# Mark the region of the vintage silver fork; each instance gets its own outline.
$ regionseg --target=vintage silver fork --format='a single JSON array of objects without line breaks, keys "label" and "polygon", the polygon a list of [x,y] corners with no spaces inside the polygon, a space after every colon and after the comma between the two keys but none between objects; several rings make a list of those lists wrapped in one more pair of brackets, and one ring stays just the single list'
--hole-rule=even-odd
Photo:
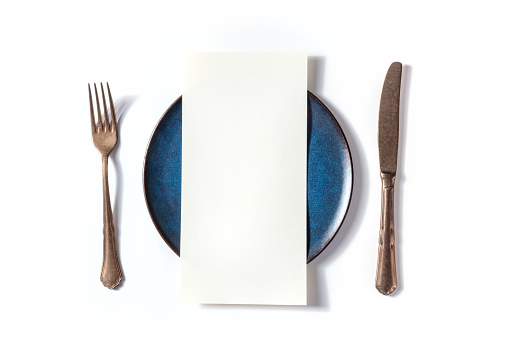
[{"label": "vintage silver fork", "polygon": [[102,83],[101,84],[101,89],[104,108],[104,124],[101,112],[97,87],[94,82],[94,84],[97,112],[97,124],[95,120],[92,94],[90,84],[88,84],[90,107],[92,137],[94,145],[102,156],[103,190],[103,261],[100,279],[107,288],[112,289],[118,286],[123,277],[116,245],[114,225],[109,192],[108,175],[108,156],[117,144],[117,125],[115,111],[110,89],[107,82],[107,86],[111,115],[111,124],[109,121],[107,104]]}]

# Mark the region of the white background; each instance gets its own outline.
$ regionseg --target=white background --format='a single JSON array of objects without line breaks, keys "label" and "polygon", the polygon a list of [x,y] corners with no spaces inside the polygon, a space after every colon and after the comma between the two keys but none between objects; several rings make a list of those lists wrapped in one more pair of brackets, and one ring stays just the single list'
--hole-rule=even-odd
[{"label": "white background", "polygon": [[[1,149],[0,224],[0,338],[109,338],[113,337],[230,338],[393,338],[508,337],[509,261],[508,136],[509,58],[507,9],[502,1],[276,1],[186,1],[175,2],[89,1],[80,3],[67,1],[2,2],[0,13],[0,145]],[[268,50],[307,50],[311,57],[309,89],[327,104],[339,121],[350,144],[355,170],[355,189],[348,217],[334,242],[308,267],[309,307],[205,306],[179,303],[179,260],[158,235],[145,206],[142,184],[142,168],[146,147],[153,129],[168,106],[182,93],[182,54],[187,51],[263,51]],[[396,202],[399,290],[391,297],[380,295],[374,287],[380,208],[380,189],[377,142],[377,114],[382,83],[389,64],[396,60],[404,63],[398,180]],[[90,136],[87,82],[109,81],[120,117],[121,141],[110,162],[110,181],[125,283],[115,292],[104,288],[99,280],[102,251],[101,161]]]}]

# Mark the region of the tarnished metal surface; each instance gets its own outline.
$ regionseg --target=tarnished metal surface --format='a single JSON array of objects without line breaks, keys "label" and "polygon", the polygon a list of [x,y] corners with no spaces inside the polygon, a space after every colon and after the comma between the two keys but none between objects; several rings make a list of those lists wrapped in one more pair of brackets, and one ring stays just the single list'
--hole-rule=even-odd
[{"label": "tarnished metal surface", "polygon": [[112,289],[118,286],[123,277],[116,245],[114,225],[109,192],[108,175],[108,156],[117,144],[117,124],[114,106],[109,86],[107,83],[111,117],[108,116],[108,110],[106,100],[102,83],[101,88],[104,111],[104,124],[103,121],[98,94],[96,85],[94,85],[97,113],[97,123],[95,122],[94,109],[90,84],[88,85],[90,105],[91,125],[92,137],[94,145],[98,150],[102,158],[103,186],[103,261],[100,279],[105,287]]},{"label": "tarnished metal surface", "polygon": [[380,166],[382,185],[382,195],[381,218],[379,239],[378,258],[376,276],[376,287],[379,292],[385,295],[391,294],[397,287],[397,282],[395,252],[394,207],[394,185],[396,176],[398,147],[399,125],[399,112],[400,92],[402,69],[402,64],[398,62],[394,62],[390,67],[387,73],[383,86],[380,104],[378,138]]},{"label": "tarnished metal surface", "polygon": [[402,64],[398,62],[394,62],[390,67],[387,73],[383,86],[380,104],[378,127],[378,143],[379,149],[380,171],[383,173],[396,173],[398,148],[399,124],[399,114],[400,92],[402,69]]}]

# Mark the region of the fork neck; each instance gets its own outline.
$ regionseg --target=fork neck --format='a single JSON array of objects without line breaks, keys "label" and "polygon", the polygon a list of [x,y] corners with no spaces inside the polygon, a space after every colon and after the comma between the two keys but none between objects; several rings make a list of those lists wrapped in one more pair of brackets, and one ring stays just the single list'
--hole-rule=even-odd
[{"label": "fork neck", "polygon": [[107,186],[108,180],[108,156],[102,156],[102,162],[103,180],[104,182]]}]

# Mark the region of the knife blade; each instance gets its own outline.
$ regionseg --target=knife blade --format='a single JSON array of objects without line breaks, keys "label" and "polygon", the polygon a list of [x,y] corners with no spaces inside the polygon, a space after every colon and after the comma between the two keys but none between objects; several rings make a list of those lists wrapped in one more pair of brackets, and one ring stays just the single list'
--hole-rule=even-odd
[{"label": "knife blade", "polygon": [[399,111],[402,65],[400,62],[394,62],[390,66],[384,81],[381,97],[378,124],[378,139],[380,170],[382,182],[382,200],[378,255],[376,278],[376,287],[379,292],[385,295],[391,294],[397,287],[397,282],[395,252],[394,207],[394,186],[397,168],[398,143],[399,133]]}]

